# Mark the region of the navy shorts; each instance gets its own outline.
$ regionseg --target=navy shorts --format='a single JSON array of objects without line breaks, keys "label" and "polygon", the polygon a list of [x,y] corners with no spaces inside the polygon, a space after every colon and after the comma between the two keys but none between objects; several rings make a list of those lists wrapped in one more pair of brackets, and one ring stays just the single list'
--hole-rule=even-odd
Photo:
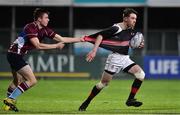
[{"label": "navy shorts", "polygon": [[7,55],[7,59],[10,65],[12,70],[18,71],[19,70],[23,67],[27,65],[28,65],[28,62],[27,64],[23,58],[23,56],[15,53],[8,52]]}]

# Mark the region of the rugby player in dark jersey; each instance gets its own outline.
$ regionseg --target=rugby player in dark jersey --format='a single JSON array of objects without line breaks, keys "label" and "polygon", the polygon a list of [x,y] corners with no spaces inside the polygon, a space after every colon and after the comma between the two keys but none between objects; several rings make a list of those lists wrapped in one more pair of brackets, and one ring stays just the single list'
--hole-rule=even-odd
[{"label": "rugby player in dark jersey", "polygon": [[[47,27],[49,20],[49,16],[48,18],[49,13],[48,11],[43,9],[37,8],[34,12],[34,21],[30,23],[27,24],[14,42],[13,42],[8,50],[7,57],[7,59],[11,67],[13,76],[13,80],[10,84],[7,91],[7,98],[4,99],[4,110],[9,110],[18,111],[17,107],[16,106],[16,101],[17,97],[21,95],[24,92],[36,84],[37,82],[36,78],[31,68],[25,61],[23,57],[29,50],[36,49],[40,50],[53,49],[61,49],[65,46],[64,45],[63,43],[67,43],[80,42],[84,39],[80,38],[77,38],[63,37],[54,32],[53,30]],[[58,42],[59,43],[53,44],[49,44],[41,43],[41,42],[45,37],[49,38]]]},{"label": "rugby player in dark jersey", "polygon": [[[134,62],[130,59],[128,53],[129,45],[129,41],[130,41],[132,37],[134,37],[136,33],[134,29],[136,22],[137,16],[137,12],[133,9],[128,8],[123,11],[123,22],[115,24],[111,27],[109,28],[89,36],[85,37],[85,41],[89,42],[94,43],[94,48],[88,54],[86,58],[87,61],[90,62],[93,60],[96,55],[96,54],[98,47],[101,47],[112,51],[113,53],[108,56],[103,74],[102,75],[100,82],[95,85],[87,99],[83,102],[79,108],[79,111],[85,111],[88,106],[92,100],[103,88],[107,86],[113,77],[114,74],[120,72],[118,71],[123,71],[131,74],[134,75],[135,79],[132,85],[130,93],[126,103],[127,106],[131,106],[138,107],[142,105],[143,103],[135,99],[135,96],[143,81],[145,77],[145,74],[141,67]],[[144,42],[142,41],[139,47],[140,48],[144,47]]]}]

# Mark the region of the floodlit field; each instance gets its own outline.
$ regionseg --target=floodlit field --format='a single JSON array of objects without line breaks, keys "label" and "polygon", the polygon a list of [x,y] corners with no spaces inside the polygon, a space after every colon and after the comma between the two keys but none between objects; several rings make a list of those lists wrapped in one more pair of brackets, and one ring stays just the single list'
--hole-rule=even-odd
[{"label": "floodlit field", "polygon": [[[113,80],[110,85],[101,92],[92,102],[88,108],[86,112],[78,112],[78,108],[88,95],[91,89],[98,81],[94,80],[65,80],[57,79],[55,80],[40,80],[36,86],[29,90],[18,98],[18,102],[17,106],[20,111],[18,113],[28,113],[32,114],[36,113],[53,114],[145,114],[150,113],[154,114],[163,113],[180,113],[180,80],[146,80],[143,84],[137,96],[137,99],[143,101],[144,105],[138,108],[132,107],[126,107],[125,102],[129,93],[131,84],[133,80]],[[6,93],[6,89],[9,82],[9,80],[0,80],[0,98],[3,99]],[[0,111],[1,114],[10,113],[16,113],[14,112],[5,112],[1,110]],[[1,101],[0,106],[3,106]]]}]

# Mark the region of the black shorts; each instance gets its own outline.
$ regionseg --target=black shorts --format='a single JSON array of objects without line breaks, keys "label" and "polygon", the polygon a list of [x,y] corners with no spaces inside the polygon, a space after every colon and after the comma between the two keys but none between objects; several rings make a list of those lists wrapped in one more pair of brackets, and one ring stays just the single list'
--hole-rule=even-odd
[{"label": "black shorts", "polygon": [[23,58],[23,56],[15,53],[8,52],[7,55],[7,59],[10,65],[12,70],[18,71],[19,70],[23,67],[27,65],[28,65],[28,62],[27,64]]}]

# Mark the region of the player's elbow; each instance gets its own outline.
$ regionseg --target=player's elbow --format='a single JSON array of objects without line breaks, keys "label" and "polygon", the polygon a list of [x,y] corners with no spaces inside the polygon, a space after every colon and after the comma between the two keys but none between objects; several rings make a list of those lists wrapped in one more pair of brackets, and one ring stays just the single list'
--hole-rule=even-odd
[{"label": "player's elbow", "polygon": [[43,48],[42,49],[41,44],[37,44],[36,46],[35,44],[35,48],[38,50],[42,50]]},{"label": "player's elbow", "polygon": [[99,41],[102,41],[103,40],[103,36],[102,35],[98,35],[96,39]]},{"label": "player's elbow", "polygon": [[36,46],[34,47],[38,50],[39,50],[43,49],[39,46]]},{"label": "player's elbow", "polygon": [[97,38],[102,39],[103,39],[103,37],[100,33],[97,37]]},{"label": "player's elbow", "polygon": [[57,34],[56,34],[54,39],[59,42],[65,42],[65,39],[61,36]]}]

